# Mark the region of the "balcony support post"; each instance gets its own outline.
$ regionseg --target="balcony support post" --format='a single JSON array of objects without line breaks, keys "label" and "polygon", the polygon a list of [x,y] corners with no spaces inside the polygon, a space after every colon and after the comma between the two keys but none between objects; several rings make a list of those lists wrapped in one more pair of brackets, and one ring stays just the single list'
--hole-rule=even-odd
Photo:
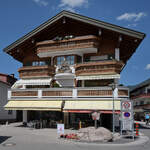
[{"label": "balcony support post", "polygon": [[69,126],[69,113],[68,112],[64,112],[64,120],[65,128],[68,128]]},{"label": "balcony support post", "polygon": [[83,80],[81,80],[82,86],[83,88],[85,85],[85,81]]},{"label": "balcony support post", "polygon": [[27,110],[23,110],[23,123],[26,124],[27,122]]},{"label": "balcony support post", "polygon": [[42,98],[42,90],[38,90],[38,98]]}]

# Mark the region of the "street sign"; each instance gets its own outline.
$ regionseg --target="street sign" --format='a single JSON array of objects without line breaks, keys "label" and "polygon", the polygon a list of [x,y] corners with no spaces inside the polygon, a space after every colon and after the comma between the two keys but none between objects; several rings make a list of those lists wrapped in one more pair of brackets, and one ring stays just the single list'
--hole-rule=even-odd
[{"label": "street sign", "polygon": [[133,129],[133,125],[132,120],[123,120],[122,123],[122,130],[132,130]]},{"label": "street sign", "polygon": [[92,119],[95,120],[99,120],[100,118],[100,112],[96,112],[96,111],[92,113]]},{"label": "street sign", "polygon": [[131,105],[132,102],[128,100],[124,101],[122,103],[122,110],[131,110],[132,108],[132,103]]},{"label": "street sign", "polygon": [[127,112],[122,112],[122,119],[126,119],[125,120],[129,119],[133,119],[132,114],[133,113],[129,111]]},{"label": "street sign", "polygon": [[64,134],[64,124],[57,124],[57,133],[60,134]]},{"label": "street sign", "polygon": [[131,116],[131,113],[129,112],[124,112],[124,117],[127,118]]},{"label": "street sign", "polygon": [[128,100],[122,100],[121,103],[121,135],[123,130],[131,131],[132,133],[133,139],[134,137],[134,127],[133,123],[134,125],[133,112],[133,108],[132,101]]}]

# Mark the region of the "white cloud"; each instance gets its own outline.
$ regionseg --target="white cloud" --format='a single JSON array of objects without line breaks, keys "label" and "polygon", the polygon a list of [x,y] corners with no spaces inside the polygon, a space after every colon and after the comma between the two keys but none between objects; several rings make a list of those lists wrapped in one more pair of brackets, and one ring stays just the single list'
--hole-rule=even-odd
[{"label": "white cloud", "polygon": [[132,23],[134,24],[128,24],[127,27],[135,27],[139,24],[136,23]]},{"label": "white cloud", "polygon": [[47,6],[48,4],[48,2],[44,0],[34,0],[32,1],[41,6]]},{"label": "white cloud", "polygon": [[150,64],[147,64],[145,68],[146,70],[150,70]]},{"label": "white cloud", "polygon": [[59,3],[59,7],[64,9],[67,10],[74,12],[75,12],[75,8],[80,7],[84,7],[82,6],[87,7],[88,5],[88,0],[61,0],[60,5]]},{"label": "white cloud", "polygon": [[144,12],[140,12],[138,13],[125,13],[120,16],[119,15],[116,19],[120,21],[120,20],[131,21],[135,21],[135,22],[140,20],[142,18],[148,15]]}]

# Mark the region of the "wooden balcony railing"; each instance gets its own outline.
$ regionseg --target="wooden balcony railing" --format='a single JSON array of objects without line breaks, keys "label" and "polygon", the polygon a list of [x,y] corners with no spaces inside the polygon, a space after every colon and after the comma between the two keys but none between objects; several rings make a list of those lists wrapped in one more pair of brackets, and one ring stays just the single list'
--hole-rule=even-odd
[{"label": "wooden balcony railing", "polygon": [[92,35],[88,35],[90,36],[84,36],[76,37],[71,39],[65,40],[55,41],[51,40],[47,41],[39,42],[35,45],[37,45],[37,54],[40,55],[42,53],[53,52],[51,53],[58,51],[65,51],[75,49],[79,49],[80,52],[81,49],[88,48],[98,48],[99,44],[99,42],[100,38]]},{"label": "wooden balcony railing", "polygon": [[119,74],[121,72],[123,65],[124,65],[122,61],[110,60],[106,60],[104,61],[92,62],[88,62],[80,64],[77,64],[75,67],[75,74],[78,75],[91,75],[91,71],[93,75],[100,74],[117,74],[115,73]]},{"label": "wooden balcony railing", "polygon": [[[113,97],[113,93],[111,88],[109,87],[102,87],[98,88],[97,87],[93,88],[58,88],[54,88],[36,89],[12,89],[12,90],[8,92],[8,97],[9,99],[14,98],[20,97],[25,98],[31,97],[44,98],[48,97],[51,98],[86,98],[101,98],[106,97],[111,98]],[[124,88],[120,87],[118,89],[118,97],[122,98],[123,97],[127,98],[129,97],[128,92],[128,88]]]},{"label": "wooden balcony railing", "polygon": [[38,77],[48,77],[54,74],[55,72],[55,68],[53,66],[49,66],[45,65],[47,66],[30,66],[19,68],[19,70],[18,70],[20,78],[28,78],[35,77],[33,78]]},{"label": "wooden balcony railing", "polygon": [[131,99],[136,99],[141,98],[145,99],[143,98],[150,98],[150,93],[142,93],[144,94],[139,94],[134,96],[132,95],[131,94]]}]

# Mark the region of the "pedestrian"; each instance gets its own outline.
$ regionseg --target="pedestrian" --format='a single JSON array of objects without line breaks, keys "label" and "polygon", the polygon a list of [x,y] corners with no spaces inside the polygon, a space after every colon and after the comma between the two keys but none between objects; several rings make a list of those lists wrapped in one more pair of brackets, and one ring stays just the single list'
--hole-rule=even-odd
[{"label": "pedestrian", "polygon": [[147,112],[145,116],[146,124],[147,126],[149,123],[149,121],[150,117],[148,113]]}]

